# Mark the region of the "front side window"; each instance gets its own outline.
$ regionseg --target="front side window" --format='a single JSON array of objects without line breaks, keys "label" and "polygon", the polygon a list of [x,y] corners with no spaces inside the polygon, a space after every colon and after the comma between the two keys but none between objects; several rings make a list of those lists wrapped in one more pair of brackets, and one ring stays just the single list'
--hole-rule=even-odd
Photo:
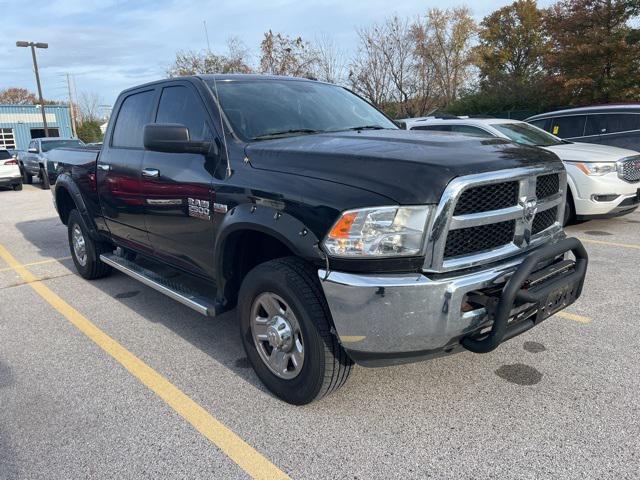
[{"label": "front side window", "polygon": [[188,88],[184,86],[172,86],[163,88],[156,118],[156,123],[174,123],[183,125],[187,127],[192,140],[206,140],[211,138],[211,134],[207,122],[207,115],[203,108],[201,100]]},{"label": "front side window", "polygon": [[580,137],[584,135],[586,119],[586,115],[572,115],[574,116],[557,117],[552,120],[552,124],[551,133],[561,138],[565,138]]},{"label": "front side window", "polygon": [[[223,111],[237,134],[245,141],[262,140],[284,136],[341,131],[365,127],[372,128],[399,129],[396,125],[383,114],[358,96],[341,87],[312,81],[284,80],[265,80],[256,81],[232,80],[221,80],[216,82]],[[216,90],[213,80],[209,79],[207,82],[214,95]]]},{"label": "front side window", "polygon": [[511,140],[517,143],[533,146],[550,146],[562,144],[563,141],[546,132],[526,123],[522,122],[523,123],[495,123],[490,125],[503,134]]},{"label": "front side window", "polygon": [[154,99],[154,90],[149,90],[127,96],[121,105],[117,118],[112,139],[112,147],[135,148],[143,148],[143,133],[144,125],[150,122],[150,118]]}]

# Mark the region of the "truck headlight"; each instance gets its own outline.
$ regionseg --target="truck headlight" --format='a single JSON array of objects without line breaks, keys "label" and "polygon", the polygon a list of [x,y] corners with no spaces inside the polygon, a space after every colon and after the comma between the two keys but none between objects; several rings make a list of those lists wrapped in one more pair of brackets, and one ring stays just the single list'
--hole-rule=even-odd
[{"label": "truck headlight", "polygon": [[330,255],[338,257],[385,257],[418,255],[421,251],[430,207],[426,206],[396,207],[387,207],[367,208],[345,211],[333,226],[323,242],[323,247]]},{"label": "truck headlight", "polygon": [[587,175],[592,176],[600,176],[615,172],[617,172],[617,167],[616,163],[612,162],[583,163],[581,162],[568,162],[575,166]]}]

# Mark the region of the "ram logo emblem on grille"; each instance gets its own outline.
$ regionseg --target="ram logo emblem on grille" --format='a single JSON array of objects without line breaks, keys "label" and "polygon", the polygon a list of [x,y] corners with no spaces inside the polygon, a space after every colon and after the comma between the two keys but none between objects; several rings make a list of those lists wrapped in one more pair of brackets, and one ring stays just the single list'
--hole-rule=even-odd
[{"label": "ram logo emblem on grille", "polygon": [[523,218],[526,223],[531,223],[537,212],[538,208],[537,204],[537,200],[533,199],[525,202],[523,206]]}]

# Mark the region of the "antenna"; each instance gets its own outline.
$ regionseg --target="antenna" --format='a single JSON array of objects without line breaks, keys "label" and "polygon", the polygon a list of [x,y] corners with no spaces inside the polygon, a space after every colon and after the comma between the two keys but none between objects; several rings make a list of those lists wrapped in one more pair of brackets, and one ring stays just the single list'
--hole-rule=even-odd
[{"label": "antenna", "polygon": [[[222,137],[225,153],[227,165],[226,170],[226,178],[230,177],[232,172],[231,169],[227,143],[221,103],[219,95],[215,73],[214,72],[213,80],[216,99],[218,109],[219,113],[220,123],[222,131]],[[203,20],[203,24],[207,43],[207,49],[210,56],[211,52],[208,33],[206,24],[206,20]]]}]

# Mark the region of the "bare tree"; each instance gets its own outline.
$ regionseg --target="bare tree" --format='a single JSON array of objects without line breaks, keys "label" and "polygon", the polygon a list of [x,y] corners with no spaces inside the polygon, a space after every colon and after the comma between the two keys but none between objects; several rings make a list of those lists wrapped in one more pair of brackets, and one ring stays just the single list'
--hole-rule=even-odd
[{"label": "bare tree", "polygon": [[341,50],[333,39],[323,34],[315,41],[314,45],[317,55],[316,77],[320,80],[337,84],[343,84],[346,80],[346,58],[343,51]]},{"label": "bare tree", "polygon": [[260,48],[261,52],[260,65],[260,72],[275,75],[283,75],[307,77],[313,77],[318,65],[318,54],[315,48],[308,42],[299,37],[292,38],[280,33],[274,33],[270,30],[264,34]]},{"label": "bare tree", "polygon": [[379,43],[383,41],[384,34],[377,25],[369,28],[364,28],[357,31],[360,41],[356,56],[350,61],[348,79],[352,90],[366,98],[379,108],[383,108],[385,104],[389,102],[390,76],[389,67],[384,56],[378,47]]},{"label": "bare tree", "polygon": [[249,50],[237,37],[230,37],[227,42],[227,54],[218,54],[208,51],[198,52],[190,50],[182,51],[177,51],[175,59],[173,63],[167,70],[168,76],[173,77],[200,74],[225,73],[250,73],[252,69],[249,64]]},{"label": "bare tree", "polygon": [[461,7],[447,10],[435,9],[429,10],[423,22],[417,22],[413,25],[412,32],[417,54],[427,63],[431,65],[441,95],[446,105],[456,99],[461,89],[470,78],[470,68],[472,64],[472,44],[477,28],[468,8]]},{"label": "bare tree", "polygon": [[103,120],[103,116],[100,114],[102,99],[98,93],[82,91],[79,96],[77,107],[79,111],[79,115],[81,123],[92,122],[97,122]]}]

